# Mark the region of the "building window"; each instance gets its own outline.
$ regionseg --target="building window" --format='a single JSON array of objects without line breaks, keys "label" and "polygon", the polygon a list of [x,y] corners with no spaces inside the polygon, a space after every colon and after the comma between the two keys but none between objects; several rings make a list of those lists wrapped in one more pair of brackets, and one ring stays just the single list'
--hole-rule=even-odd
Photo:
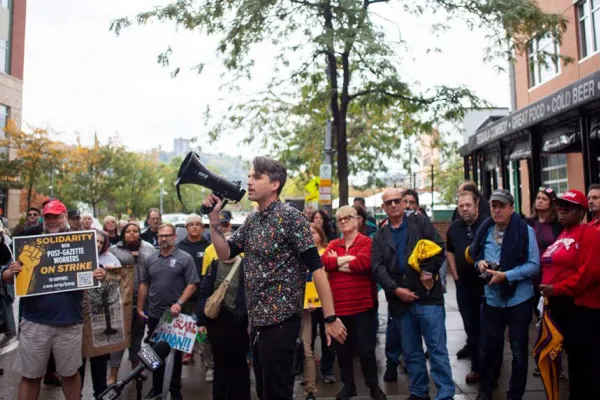
[{"label": "building window", "polygon": [[553,154],[548,156],[542,157],[542,186],[551,188],[559,195],[560,195],[568,190],[567,163],[566,154]]},{"label": "building window", "polygon": [[[4,139],[6,136],[4,129],[7,125],[9,116],[9,109],[7,106],[0,104],[0,140]],[[0,155],[4,155],[8,154],[8,147],[6,146],[2,146],[4,147],[0,147]]]},{"label": "building window", "polygon": [[542,37],[530,40],[528,44],[527,50],[529,73],[529,88],[545,83],[559,73],[558,43],[553,35],[549,34]]},{"label": "building window", "polygon": [[8,64],[10,59],[8,42],[5,40],[0,38],[0,72],[4,73],[8,73],[9,69],[9,65]]},{"label": "building window", "polygon": [[580,58],[584,58],[598,51],[600,44],[600,0],[584,0],[577,4],[579,27],[579,42]]},{"label": "building window", "polygon": [[9,0],[0,0],[0,7],[7,9],[9,9]]}]

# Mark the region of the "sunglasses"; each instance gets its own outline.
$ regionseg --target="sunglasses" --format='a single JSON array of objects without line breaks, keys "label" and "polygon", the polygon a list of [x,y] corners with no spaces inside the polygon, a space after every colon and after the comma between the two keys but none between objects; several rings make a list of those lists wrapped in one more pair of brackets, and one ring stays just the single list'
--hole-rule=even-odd
[{"label": "sunglasses", "polygon": [[338,218],[337,221],[340,224],[349,222],[351,220],[357,218],[353,216],[345,216],[347,217]]},{"label": "sunglasses", "polygon": [[31,217],[36,217],[40,215],[37,213],[29,213],[28,216]]},{"label": "sunglasses", "polygon": [[384,201],[384,204],[387,206],[391,206],[392,204],[399,205],[402,203],[402,199],[400,198],[394,198],[396,199],[392,199]]}]

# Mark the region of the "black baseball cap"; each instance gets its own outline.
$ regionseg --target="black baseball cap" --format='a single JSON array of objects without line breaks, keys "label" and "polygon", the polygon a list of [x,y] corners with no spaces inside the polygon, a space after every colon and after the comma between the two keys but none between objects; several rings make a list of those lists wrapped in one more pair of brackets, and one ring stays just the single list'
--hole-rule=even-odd
[{"label": "black baseball cap", "polygon": [[232,217],[232,215],[230,211],[224,210],[220,212],[219,217],[219,222],[222,223],[228,223],[231,221]]},{"label": "black baseball cap", "polygon": [[74,210],[69,210],[68,213],[68,217],[69,219],[76,218],[81,218],[80,211],[76,209]]}]

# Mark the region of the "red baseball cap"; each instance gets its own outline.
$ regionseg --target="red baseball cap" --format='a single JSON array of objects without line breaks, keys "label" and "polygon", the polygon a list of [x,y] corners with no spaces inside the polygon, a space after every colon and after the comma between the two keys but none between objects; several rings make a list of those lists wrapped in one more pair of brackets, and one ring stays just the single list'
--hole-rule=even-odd
[{"label": "red baseball cap", "polygon": [[588,209],[588,202],[587,198],[581,191],[575,190],[569,190],[562,195],[558,198],[557,203],[559,205],[562,203],[567,203],[581,206],[585,209]]},{"label": "red baseball cap", "polygon": [[67,213],[67,210],[64,204],[58,200],[54,199],[54,200],[49,201],[43,208],[42,214],[44,215],[48,214],[57,215],[64,213]]}]

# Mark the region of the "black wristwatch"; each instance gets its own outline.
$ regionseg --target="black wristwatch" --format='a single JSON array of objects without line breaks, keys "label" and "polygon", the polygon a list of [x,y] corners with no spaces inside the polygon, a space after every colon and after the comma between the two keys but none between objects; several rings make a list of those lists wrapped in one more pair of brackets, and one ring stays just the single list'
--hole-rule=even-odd
[{"label": "black wristwatch", "polygon": [[331,323],[335,322],[337,320],[337,316],[335,315],[331,315],[325,318],[324,317],[324,322],[328,324]]}]

